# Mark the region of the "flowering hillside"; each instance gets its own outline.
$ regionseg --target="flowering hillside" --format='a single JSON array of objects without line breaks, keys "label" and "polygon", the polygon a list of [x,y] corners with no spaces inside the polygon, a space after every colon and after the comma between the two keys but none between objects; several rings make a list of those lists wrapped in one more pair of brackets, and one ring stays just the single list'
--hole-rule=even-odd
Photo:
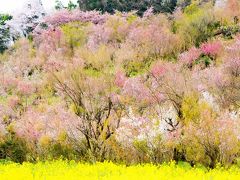
[{"label": "flowering hillside", "polygon": [[63,9],[42,17],[41,21],[35,21],[32,31],[24,31],[26,37],[20,36],[14,39],[14,44],[4,51],[0,56],[0,159],[6,159],[17,162],[62,159],[90,162],[102,161],[106,160],[129,165],[139,163],[160,163],[174,161],[184,161],[189,163],[193,166],[199,164],[212,168],[219,164],[227,167],[234,164],[239,164],[240,152],[240,28],[239,20],[240,3],[236,0],[228,0],[225,4],[216,6],[210,2],[194,1],[188,5],[176,9],[172,14],[155,13],[151,7],[141,17],[134,12],[116,12],[111,14],[94,11],[67,10]]}]

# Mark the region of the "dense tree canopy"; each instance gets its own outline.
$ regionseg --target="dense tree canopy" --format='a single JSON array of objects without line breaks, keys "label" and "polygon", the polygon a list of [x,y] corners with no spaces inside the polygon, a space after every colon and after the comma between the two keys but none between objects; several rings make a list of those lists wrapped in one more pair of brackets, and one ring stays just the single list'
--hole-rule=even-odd
[{"label": "dense tree canopy", "polygon": [[6,48],[7,50],[7,44],[6,44],[8,41],[10,35],[9,33],[9,29],[4,25],[6,25],[6,21],[11,20],[12,18],[10,15],[6,14],[0,14],[0,53],[2,53]]},{"label": "dense tree canopy", "polygon": [[123,12],[128,12],[134,10],[138,11],[138,14],[142,15],[144,11],[146,11],[149,7],[153,7],[156,13],[157,12],[173,12],[176,6],[177,2],[177,0],[127,0],[129,1],[121,0],[110,0],[106,1],[98,0],[79,0],[78,3],[81,10],[95,10],[95,9],[103,12],[107,12],[112,13],[116,10]]}]

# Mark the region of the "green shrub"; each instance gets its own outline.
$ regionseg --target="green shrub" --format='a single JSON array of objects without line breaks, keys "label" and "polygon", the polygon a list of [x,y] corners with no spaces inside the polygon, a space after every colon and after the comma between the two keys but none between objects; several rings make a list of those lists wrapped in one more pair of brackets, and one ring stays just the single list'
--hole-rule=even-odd
[{"label": "green shrub", "polygon": [[192,4],[185,8],[183,13],[176,21],[174,25],[177,33],[178,33],[184,38],[186,47],[189,47],[193,45],[199,46],[201,43],[206,41],[210,38],[213,37],[215,30],[219,27],[219,23],[216,20],[212,11],[211,5],[209,8],[209,5],[205,5],[202,7],[200,7],[196,4]]},{"label": "green shrub", "polygon": [[8,135],[4,141],[0,143],[0,159],[4,159],[12,161],[21,163],[27,160],[27,153],[28,151],[26,145],[23,140],[22,140],[18,138],[13,135]]}]

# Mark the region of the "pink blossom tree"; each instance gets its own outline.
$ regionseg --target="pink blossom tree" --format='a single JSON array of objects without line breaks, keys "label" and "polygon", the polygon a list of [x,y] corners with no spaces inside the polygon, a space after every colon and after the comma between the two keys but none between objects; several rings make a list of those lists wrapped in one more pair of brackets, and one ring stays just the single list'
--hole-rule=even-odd
[{"label": "pink blossom tree", "polygon": [[63,76],[56,75],[56,88],[70,104],[73,108],[74,113],[81,119],[78,121],[77,128],[80,133],[82,133],[85,138],[86,144],[86,148],[91,152],[93,156],[99,160],[103,160],[106,152],[106,143],[112,136],[115,132],[119,125],[122,116],[124,112],[124,106],[120,102],[120,101],[112,96],[115,92],[114,91],[114,80],[109,74],[101,73],[97,76],[93,76],[85,74],[84,69],[68,69]]}]

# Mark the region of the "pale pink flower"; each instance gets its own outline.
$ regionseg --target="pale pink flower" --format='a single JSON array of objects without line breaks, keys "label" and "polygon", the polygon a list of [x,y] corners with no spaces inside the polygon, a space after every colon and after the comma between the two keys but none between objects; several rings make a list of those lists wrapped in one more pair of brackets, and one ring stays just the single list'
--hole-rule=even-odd
[{"label": "pale pink flower", "polygon": [[136,98],[136,99],[141,101],[142,100],[146,100],[150,98],[151,96],[151,95],[148,89],[146,88],[141,80],[141,78],[137,77],[133,77],[135,78],[129,78],[125,83],[123,89],[123,93],[134,98]]},{"label": "pale pink flower", "polygon": [[17,86],[18,82],[19,81],[15,78],[11,77],[5,77],[3,80],[3,85],[8,88],[10,87],[14,87]]},{"label": "pale pink flower", "polygon": [[115,79],[115,83],[117,86],[122,88],[124,85],[127,79],[127,78],[123,72],[119,71],[116,73]]},{"label": "pale pink flower", "polygon": [[99,45],[108,43],[108,42],[110,39],[113,32],[112,28],[107,27],[103,25],[94,25],[96,26],[92,26],[90,30],[90,33],[87,44],[88,48],[89,48],[92,50],[98,49],[96,48],[99,47]]},{"label": "pale pink flower", "polygon": [[240,57],[235,58],[227,59],[225,62],[225,66],[230,73],[233,73],[231,74],[237,77],[240,76]]},{"label": "pale pink flower", "polygon": [[23,95],[29,95],[33,93],[34,93],[35,89],[32,83],[31,82],[27,82],[21,81],[20,83],[19,81],[17,88],[18,92],[19,92]]},{"label": "pale pink flower", "polygon": [[143,18],[148,18],[154,15],[154,8],[152,6],[146,10],[143,15]]},{"label": "pale pink flower", "polygon": [[155,65],[154,65],[151,71],[151,72],[154,77],[158,77],[163,76],[166,72],[167,70],[163,63],[159,63]]},{"label": "pale pink flower", "polygon": [[18,96],[12,96],[8,99],[8,103],[9,107],[11,107],[13,109],[19,105],[20,104],[20,100]]},{"label": "pale pink flower", "polygon": [[188,50],[188,51],[181,54],[180,53],[179,60],[183,63],[188,65],[192,65],[192,63],[193,63],[199,58],[201,54],[201,50],[195,47],[192,47],[192,48]]},{"label": "pale pink flower", "polygon": [[100,12],[96,11],[88,11],[84,12],[77,9],[73,11],[69,11],[64,9],[64,10],[57,11],[57,12],[52,15],[48,16],[45,18],[45,22],[54,26],[57,26],[71,22],[77,21],[84,22],[91,22],[95,24],[101,24],[105,22],[107,17],[107,14],[101,14]]}]

